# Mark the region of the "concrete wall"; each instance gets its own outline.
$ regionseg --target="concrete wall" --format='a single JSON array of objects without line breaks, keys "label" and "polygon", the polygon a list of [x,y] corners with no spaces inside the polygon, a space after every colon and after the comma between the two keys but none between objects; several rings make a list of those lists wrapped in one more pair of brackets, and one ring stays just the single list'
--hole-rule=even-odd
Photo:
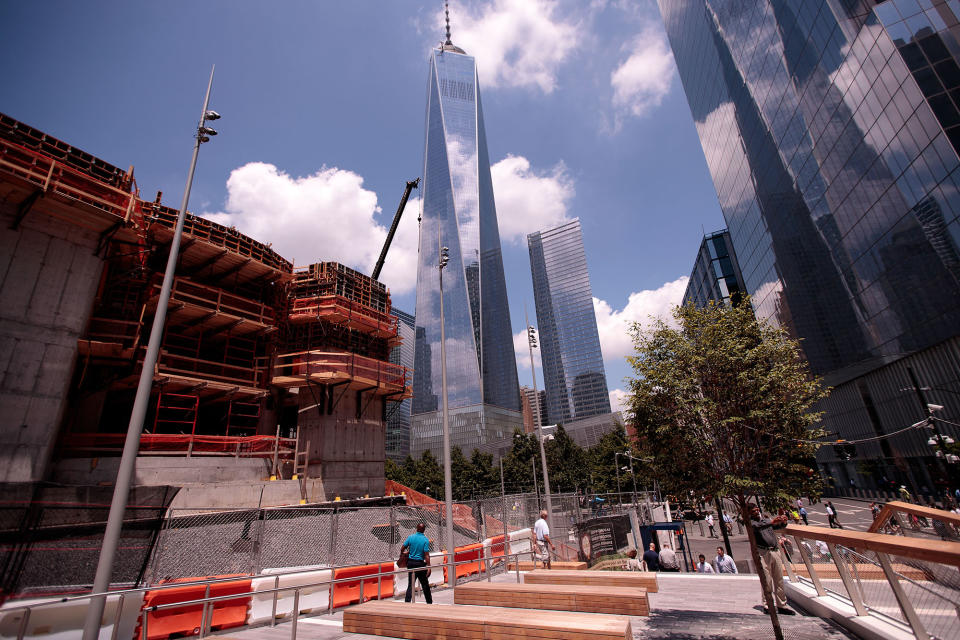
[{"label": "concrete wall", "polygon": [[299,415],[298,427],[301,446],[310,441],[308,478],[321,477],[327,499],[384,495],[385,425],[382,419],[383,401],[380,397],[371,398],[370,392],[363,393],[358,406],[364,408],[362,417],[357,420],[358,392],[348,390],[341,395],[342,388],[334,388],[332,395],[335,405],[330,412],[329,403],[321,402],[322,408],[312,407],[317,403],[310,393],[300,393],[301,409],[307,409]]},{"label": "concrete wall", "polygon": [[18,202],[0,202],[0,367],[0,482],[24,482],[40,480],[44,476],[64,410],[77,353],[77,341],[88,322],[103,263],[95,254],[98,234],[44,215],[42,198],[14,231],[10,228]]}]

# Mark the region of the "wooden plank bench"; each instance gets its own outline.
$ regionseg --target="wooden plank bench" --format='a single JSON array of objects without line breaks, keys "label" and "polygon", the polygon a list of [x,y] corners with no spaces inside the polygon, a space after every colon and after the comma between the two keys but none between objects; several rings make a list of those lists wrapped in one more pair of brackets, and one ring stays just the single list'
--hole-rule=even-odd
[{"label": "wooden plank bench", "polygon": [[640,616],[650,615],[646,588],[630,587],[617,587],[590,585],[529,584],[473,582],[456,587],[455,594],[455,604],[566,611],[573,611]]},{"label": "wooden plank bench", "polygon": [[546,639],[569,640],[583,640],[587,638],[632,640],[630,618],[623,616],[557,611],[537,611],[492,607],[414,603],[391,601],[371,601],[364,604],[345,609],[343,617],[343,631],[351,633],[358,633],[416,640],[444,640],[451,638],[478,640]]},{"label": "wooden plank bench", "polygon": [[[586,570],[588,566],[586,562],[572,561],[553,561],[551,567],[556,570]],[[543,562],[525,561],[519,561],[520,571],[531,571],[543,566]],[[509,571],[516,571],[516,562],[510,562],[508,566]]]},{"label": "wooden plank bench", "polygon": [[591,570],[577,571],[565,571],[540,569],[523,574],[524,583],[535,584],[591,585],[617,587],[636,587],[645,588],[648,593],[658,592],[657,577],[655,572],[598,571]]}]

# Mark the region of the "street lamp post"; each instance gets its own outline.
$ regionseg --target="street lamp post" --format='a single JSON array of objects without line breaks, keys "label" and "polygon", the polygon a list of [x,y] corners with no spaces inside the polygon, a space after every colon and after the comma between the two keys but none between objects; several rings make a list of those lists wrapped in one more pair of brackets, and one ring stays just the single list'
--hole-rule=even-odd
[{"label": "street lamp post", "polygon": [[615,452],[615,457],[616,477],[618,492],[617,491],[618,498],[618,502],[620,502],[621,485],[620,482],[619,471],[620,469],[618,459],[621,452]]},{"label": "street lamp post", "polygon": [[454,545],[452,499],[452,482],[450,452],[450,434],[448,404],[445,329],[443,295],[443,270],[449,262],[449,249],[445,246],[440,246],[440,237],[438,233],[439,260],[438,258],[440,305],[441,361],[443,447],[444,477],[445,486],[444,491],[445,498],[448,571],[451,589],[455,591],[456,579],[454,560]]},{"label": "street lamp post", "polygon": [[535,417],[537,429],[537,435],[542,465],[542,469],[544,484],[544,491],[547,511],[548,515],[547,520],[548,527],[555,536],[555,531],[553,525],[553,513],[547,463],[544,444],[544,438],[542,430],[542,413],[540,410],[540,405],[536,381],[536,375],[532,350],[537,345],[535,329],[529,324],[529,320],[525,310],[525,319],[527,327],[528,343],[533,381],[534,399],[537,406],[537,411]]},{"label": "street lamp post", "polygon": [[206,121],[219,119],[220,115],[208,109],[215,65],[211,70],[200,119],[195,136],[195,142],[182,202],[169,252],[168,259],[140,377],[119,467],[93,586],[92,593],[105,595],[92,598],[86,615],[83,636],[83,640],[94,640],[98,637],[113,566],[122,527],[124,514],[133,477],[142,429],[147,410],[174,277],[178,260],[184,222],[200,146],[218,132],[206,126]]}]

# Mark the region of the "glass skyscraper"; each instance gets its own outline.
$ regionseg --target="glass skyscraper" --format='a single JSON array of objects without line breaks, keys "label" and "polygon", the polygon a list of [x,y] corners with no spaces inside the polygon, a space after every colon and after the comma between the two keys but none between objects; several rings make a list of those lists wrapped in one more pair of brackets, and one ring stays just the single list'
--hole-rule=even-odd
[{"label": "glass skyscraper", "polygon": [[460,446],[466,455],[483,443],[508,437],[514,428],[521,426],[520,397],[497,222],[475,60],[448,40],[431,52],[427,96],[426,131],[416,308],[416,340],[411,452],[416,455],[428,449],[440,456],[442,443],[440,335],[439,247],[449,247],[449,263],[443,271],[443,296],[447,361],[447,374],[452,446]]},{"label": "glass skyscraper", "polygon": [[[410,452],[412,398],[407,398],[398,403],[391,403],[387,406],[385,447],[386,457],[398,462],[402,462]],[[389,357],[391,363],[399,364],[413,370],[415,362],[415,316],[395,308],[391,313],[399,319],[399,335],[402,342],[392,348]]]},{"label": "glass skyscraper", "polygon": [[552,229],[533,233],[527,236],[533,282],[548,413],[551,422],[564,423],[592,416],[610,413],[610,405],[580,224],[578,218]]},{"label": "glass skyscraper", "polygon": [[683,299],[684,305],[692,302],[695,306],[702,307],[712,301],[726,305],[738,304],[742,298],[745,288],[729,234],[725,229],[706,235],[701,244]]},{"label": "glass skyscraper", "polygon": [[885,437],[923,418],[926,412],[910,383],[910,368],[927,388],[927,402],[945,405],[944,419],[959,421],[957,364],[960,360],[960,170],[956,148],[960,147],[960,5],[953,0],[805,0],[658,0],[669,39],[747,289],[757,315],[782,325],[800,339],[811,368],[835,389],[824,404],[826,429],[848,440],[873,438],[856,446],[857,460],[844,460],[824,446],[817,459],[839,487],[873,487],[901,481],[918,490],[941,487],[926,429]]}]

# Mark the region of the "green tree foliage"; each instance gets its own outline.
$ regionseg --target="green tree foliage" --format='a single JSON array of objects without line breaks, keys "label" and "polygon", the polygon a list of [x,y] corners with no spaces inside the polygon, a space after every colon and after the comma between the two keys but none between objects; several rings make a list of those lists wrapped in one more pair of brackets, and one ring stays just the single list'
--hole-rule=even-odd
[{"label": "green tree foliage", "polygon": [[[648,332],[635,324],[631,330],[636,352],[628,359],[636,375],[630,382],[629,413],[637,430],[642,456],[652,458],[653,470],[662,483],[699,494],[730,496],[744,521],[749,522],[750,496],[762,496],[767,511],[783,506],[798,495],[816,495],[820,487],[810,465],[824,431],[817,427],[821,414],[810,411],[812,406],[827,395],[819,380],[810,375],[797,344],[780,329],[756,320],[748,301],[734,308],[716,305],[698,309],[691,305],[674,309],[675,328],[658,320]],[[772,597],[766,599],[777,638],[783,638]],[[761,566],[752,529],[747,527],[755,566]]]},{"label": "green tree foliage", "polygon": [[584,491],[589,485],[589,469],[587,452],[574,442],[561,423],[553,433],[554,438],[546,442],[545,449],[552,492],[573,492],[577,490]]}]

